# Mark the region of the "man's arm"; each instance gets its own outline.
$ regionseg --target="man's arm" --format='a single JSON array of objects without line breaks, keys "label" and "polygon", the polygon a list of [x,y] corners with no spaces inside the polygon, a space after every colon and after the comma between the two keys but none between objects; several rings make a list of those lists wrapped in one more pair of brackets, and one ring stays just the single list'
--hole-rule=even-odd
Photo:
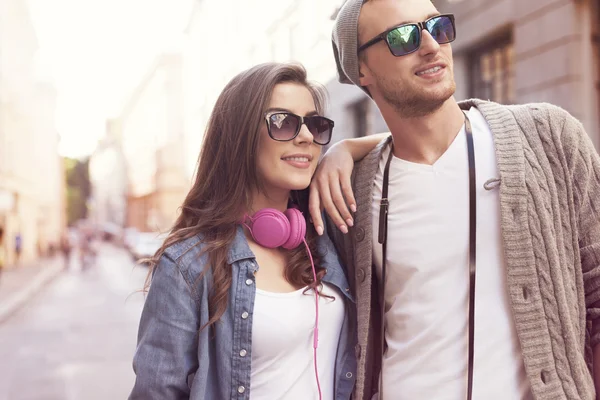
[{"label": "man's arm", "polygon": [[579,246],[585,291],[585,296],[588,319],[592,320],[591,344],[593,351],[593,376],[598,399],[600,400],[600,158],[588,136],[579,121],[567,114],[562,131],[563,150],[568,155],[575,200],[575,208],[578,218]]},{"label": "man's arm", "polygon": [[356,212],[356,203],[351,186],[351,176],[355,161],[361,160],[381,142],[388,137],[390,133],[380,133],[359,138],[342,140],[331,147],[320,162],[312,181],[310,188],[309,209],[314,226],[318,233],[322,234],[325,226],[322,219],[321,208],[325,209],[331,221],[343,233],[348,233],[348,226],[353,226],[353,219],[349,209]]}]

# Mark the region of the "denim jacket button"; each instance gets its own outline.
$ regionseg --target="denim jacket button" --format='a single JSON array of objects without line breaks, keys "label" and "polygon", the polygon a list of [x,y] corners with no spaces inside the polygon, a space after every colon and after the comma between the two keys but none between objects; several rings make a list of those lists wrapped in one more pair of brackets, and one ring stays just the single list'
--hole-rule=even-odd
[{"label": "denim jacket button", "polygon": [[351,379],[353,375],[352,372],[347,372],[346,374],[346,378],[350,379],[350,377]]},{"label": "denim jacket button", "polygon": [[240,394],[245,392],[245,387],[243,386],[239,386],[238,389],[238,393],[240,393]]},{"label": "denim jacket button", "polygon": [[244,319],[247,319],[249,315],[249,313],[245,311],[244,311],[241,316],[243,320]]},{"label": "denim jacket button", "polygon": [[249,286],[252,285],[253,282],[252,279],[247,279],[245,283]]},{"label": "denim jacket button", "polygon": [[244,349],[242,349],[239,354],[240,354],[241,357],[245,357],[247,355],[247,351]]}]

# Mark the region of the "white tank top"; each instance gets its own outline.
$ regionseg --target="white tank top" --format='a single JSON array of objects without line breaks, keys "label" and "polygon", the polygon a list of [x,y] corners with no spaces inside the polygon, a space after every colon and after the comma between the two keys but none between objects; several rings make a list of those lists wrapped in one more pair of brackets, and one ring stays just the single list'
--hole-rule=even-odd
[{"label": "white tank top", "polygon": [[[314,293],[311,289],[304,294],[305,288],[289,293],[272,293],[257,289],[253,314],[252,335],[252,356],[250,400],[295,400],[318,399],[318,393],[314,367],[313,344],[313,330],[315,322],[315,304]],[[332,400],[334,395],[335,363],[339,339],[343,322],[345,309],[343,300],[336,290],[324,283],[322,293],[335,299],[320,297],[319,304],[319,343],[317,351],[318,370],[323,400]]]}]

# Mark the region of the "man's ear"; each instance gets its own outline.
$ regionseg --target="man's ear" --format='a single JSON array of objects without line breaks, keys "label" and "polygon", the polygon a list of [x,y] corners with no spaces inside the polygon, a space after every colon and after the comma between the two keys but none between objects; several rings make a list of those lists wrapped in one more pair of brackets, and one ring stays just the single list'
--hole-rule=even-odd
[{"label": "man's ear", "polygon": [[359,81],[361,86],[365,87],[372,83],[372,76],[371,72],[363,60],[359,60]]}]

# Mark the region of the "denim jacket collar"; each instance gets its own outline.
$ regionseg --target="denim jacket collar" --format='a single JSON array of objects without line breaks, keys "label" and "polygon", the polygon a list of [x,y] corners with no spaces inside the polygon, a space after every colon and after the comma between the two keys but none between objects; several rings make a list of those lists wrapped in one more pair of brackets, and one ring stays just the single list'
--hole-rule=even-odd
[{"label": "denim jacket collar", "polygon": [[[320,264],[326,271],[323,281],[345,289],[344,293],[348,299],[354,302],[354,298],[351,295],[345,273],[342,271],[338,257],[332,243],[326,234],[317,238],[317,248],[321,256],[321,260]],[[230,265],[243,260],[255,260],[255,256],[249,246],[243,227],[240,224],[237,228],[236,235],[228,251],[227,260]],[[256,272],[258,269],[257,263],[253,263],[255,270],[251,272]]]},{"label": "denim jacket collar", "polygon": [[227,262],[230,264],[246,259],[254,259],[255,257],[249,246],[242,226],[238,225],[236,232],[236,236],[230,246],[227,257]]}]

